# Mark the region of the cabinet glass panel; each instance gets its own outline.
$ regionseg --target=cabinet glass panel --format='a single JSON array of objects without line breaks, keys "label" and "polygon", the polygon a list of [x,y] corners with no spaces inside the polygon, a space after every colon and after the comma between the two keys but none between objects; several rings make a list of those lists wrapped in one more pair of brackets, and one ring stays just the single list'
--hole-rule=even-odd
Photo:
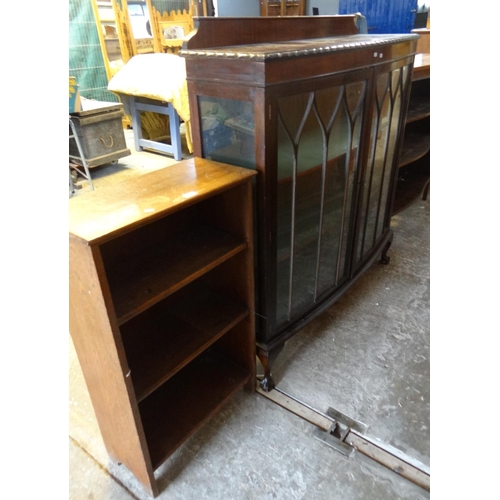
[{"label": "cabinet glass panel", "polygon": [[352,205],[355,174],[357,169],[361,122],[365,100],[366,82],[345,85],[281,98],[278,103],[278,181],[277,204],[277,327],[282,326],[312,305],[322,293],[339,285],[347,276],[347,265],[346,258]]},{"label": "cabinet glass panel", "polygon": [[376,100],[371,128],[370,147],[370,153],[371,163],[368,164],[363,176],[363,190],[360,217],[360,232],[358,236],[356,252],[356,261],[360,262],[382,234],[384,227],[384,219],[386,212],[397,138],[402,109],[401,105],[405,89],[409,79],[409,68],[405,66],[388,73],[384,73],[378,76],[377,81]]},{"label": "cabinet glass panel", "polygon": [[254,114],[252,102],[211,97],[201,96],[198,99],[201,119],[200,128],[201,128],[203,157],[212,160],[253,169],[255,168],[255,145]]}]

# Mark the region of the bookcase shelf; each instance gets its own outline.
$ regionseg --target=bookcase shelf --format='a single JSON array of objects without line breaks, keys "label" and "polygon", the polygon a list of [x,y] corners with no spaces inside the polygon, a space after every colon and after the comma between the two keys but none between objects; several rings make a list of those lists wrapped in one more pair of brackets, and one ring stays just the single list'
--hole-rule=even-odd
[{"label": "bookcase shelf", "polygon": [[[140,404],[140,408],[152,463],[154,469],[159,466],[194,432],[198,429],[205,420],[214,414],[219,407],[232,395],[244,385],[248,378],[249,372],[225,358],[216,355],[208,351],[201,355],[149,397]],[[170,431],[175,428],[175,432]]]},{"label": "bookcase shelf", "polygon": [[243,388],[254,391],[256,350],[255,342],[253,260],[252,179],[254,171],[193,157],[166,168],[70,200],[70,330],[106,448],[111,460],[129,469],[141,483],[148,494],[156,497],[159,493],[154,471],[236,391]]},{"label": "bookcase shelf", "polygon": [[235,325],[248,315],[248,310],[240,305],[232,302],[221,295],[195,284],[186,287],[172,296],[172,300],[166,300],[167,304],[162,303],[124,325],[122,329],[122,336],[125,348],[130,354],[128,359],[135,391],[138,401],[142,400]]},{"label": "bookcase shelf", "polygon": [[120,266],[114,266],[113,272],[109,277],[110,288],[114,299],[118,322],[122,324],[147,308],[173,293],[186,284],[191,282],[207,271],[246,248],[246,243],[228,234],[206,226],[197,226],[179,234],[172,240],[148,249],[144,254],[133,255],[125,262],[120,262]]}]

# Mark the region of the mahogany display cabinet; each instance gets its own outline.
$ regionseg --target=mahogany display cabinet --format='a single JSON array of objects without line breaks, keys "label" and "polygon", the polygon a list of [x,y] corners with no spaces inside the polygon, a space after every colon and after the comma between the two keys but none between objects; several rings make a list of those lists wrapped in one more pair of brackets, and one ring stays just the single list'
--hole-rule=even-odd
[{"label": "mahogany display cabinet", "polygon": [[180,52],[186,63],[195,156],[257,170],[258,174],[253,180],[255,236],[256,331],[257,353],[266,373],[261,383],[264,390],[272,390],[271,366],[286,341],[309,321],[333,303],[377,259],[388,262],[387,251],[393,238],[390,222],[401,145],[418,34],[361,35],[356,28],[356,15],[340,16],[267,17],[253,18],[197,18],[195,30]]}]

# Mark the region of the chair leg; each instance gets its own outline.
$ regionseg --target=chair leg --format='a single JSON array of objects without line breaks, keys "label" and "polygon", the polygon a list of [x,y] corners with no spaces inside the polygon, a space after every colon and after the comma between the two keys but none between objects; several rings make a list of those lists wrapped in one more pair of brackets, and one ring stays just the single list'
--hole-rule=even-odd
[{"label": "chair leg", "polygon": [[85,157],[84,150],[74,126],[70,116],[69,122],[72,132],[70,138],[74,138],[78,151],[80,155],[79,159],[82,163],[84,169],[84,173],[77,167],[72,167],[76,170],[87,179],[90,185],[91,190],[94,190],[94,188],[92,180],[87,161]]},{"label": "chair leg", "polygon": [[69,194],[71,195],[75,193],[75,189],[71,173],[71,168],[69,168]]},{"label": "chair leg", "polygon": [[132,121],[132,126],[134,134],[134,142],[135,148],[137,152],[143,151],[143,147],[139,144],[143,137],[142,135],[142,131],[141,118],[140,111],[136,105],[135,99],[131,97],[130,102],[130,109]]}]

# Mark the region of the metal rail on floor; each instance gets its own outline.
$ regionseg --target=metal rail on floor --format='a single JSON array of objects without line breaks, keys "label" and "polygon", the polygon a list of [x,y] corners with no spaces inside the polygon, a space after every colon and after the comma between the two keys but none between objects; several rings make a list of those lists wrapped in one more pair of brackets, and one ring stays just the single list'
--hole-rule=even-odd
[{"label": "metal rail on floor", "polygon": [[291,412],[316,426],[313,432],[313,436],[349,458],[355,450],[359,452],[430,492],[430,468],[395,448],[368,437],[364,435],[368,427],[364,424],[330,407],[326,414],[319,411],[276,387],[273,391],[267,392],[262,389],[257,379],[256,391],[263,396]]}]

